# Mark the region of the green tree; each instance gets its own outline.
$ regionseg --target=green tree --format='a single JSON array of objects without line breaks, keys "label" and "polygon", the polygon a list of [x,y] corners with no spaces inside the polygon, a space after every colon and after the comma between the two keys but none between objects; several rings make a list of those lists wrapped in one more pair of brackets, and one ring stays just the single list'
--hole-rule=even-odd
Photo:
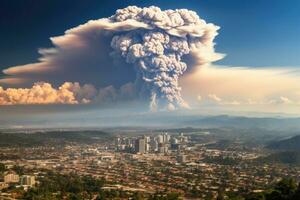
[{"label": "green tree", "polygon": [[71,193],[69,197],[70,200],[82,200],[83,198],[78,194]]},{"label": "green tree", "polygon": [[293,179],[282,179],[281,181],[276,184],[275,189],[276,190],[280,192],[282,200],[283,199],[291,199],[293,195],[294,195],[297,190],[297,184],[295,180]]},{"label": "green tree", "polygon": [[190,191],[190,193],[191,197],[195,198],[200,197],[201,193],[196,187],[193,187]]},{"label": "green tree", "polygon": [[0,163],[0,173],[3,173],[5,170],[5,165],[2,163]]},{"label": "green tree", "polygon": [[166,197],[167,200],[179,200],[180,195],[178,193],[172,192],[170,193],[168,193]]},{"label": "green tree", "polygon": [[143,200],[144,199],[141,193],[139,192],[135,192],[132,197],[133,200]]},{"label": "green tree", "polygon": [[298,186],[297,190],[294,195],[292,199],[293,200],[299,200],[300,198],[300,183],[298,183]]},{"label": "green tree", "polygon": [[247,200],[265,200],[266,199],[264,194],[262,193],[254,193],[249,195],[244,199]]},{"label": "green tree", "polygon": [[25,171],[24,167],[16,165],[15,164],[12,168],[12,170],[13,170],[19,175],[24,175],[24,171]]}]

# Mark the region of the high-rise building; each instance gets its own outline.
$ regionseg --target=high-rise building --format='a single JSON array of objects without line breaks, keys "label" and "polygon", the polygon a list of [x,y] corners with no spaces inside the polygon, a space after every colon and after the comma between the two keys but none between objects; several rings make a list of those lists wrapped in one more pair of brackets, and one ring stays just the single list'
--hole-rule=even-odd
[{"label": "high-rise building", "polygon": [[171,144],[178,144],[178,142],[179,142],[177,138],[173,137],[171,139]]},{"label": "high-rise building", "polygon": [[136,153],[142,153],[140,154],[146,153],[146,146],[145,139],[143,139],[139,138],[138,140],[137,138],[135,145],[135,149]]},{"label": "high-rise building", "polygon": [[173,143],[172,142],[170,146],[172,150],[178,150],[180,148],[180,144],[176,143],[175,144]]},{"label": "high-rise building", "polygon": [[20,180],[20,184],[24,186],[24,185],[28,186],[32,186],[35,185],[35,178],[34,176],[24,175],[22,176],[21,176]]},{"label": "high-rise building", "polygon": [[19,175],[13,173],[9,173],[8,175],[7,173],[4,177],[4,182],[7,183],[18,183],[19,181]]},{"label": "high-rise building", "polygon": [[152,151],[154,152],[158,151],[158,144],[159,144],[157,140],[154,139],[150,141],[150,146]]},{"label": "high-rise building", "polygon": [[115,140],[115,145],[118,146],[121,142],[121,138],[119,137],[118,136]]},{"label": "high-rise building", "polygon": [[158,146],[158,152],[161,153],[168,153],[168,145],[163,143],[160,143]]},{"label": "high-rise building", "polygon": [[149,152],[151,148],[149,143],[146,143],[145,146],[145,151],[148,152]]},{"label": "high-rise building", "polygon": [[163,141],[164,143],[168,143],[170,139],[170,134],[169,136],[167,132],[163,134]]},{"label": "high-rise building", "polygon": [[180,133],[179,139],[181,141],[179,142],[186,143],[188,142],[188,138],[186,135],[185,137],[183,133]]},{"label": "high-rise building", "polygon": [[150,137],[148,136],[144,136],[145,142],[145,143],[149,143],[150,141]]},{"label": "high-rise building", "polygon": [[134,146],[134,140],[131,138],[126,138],[125,142],[126,146],[130,147],[130,148]]},{"label": "high-rise building", "polygon": [[162,135],[158,135],[157,137],[157,141],[159,144],[164,143],[164,136]]},{"label": "high-rise building", "polygon": [[186,143],[188,143],[188,137],[186,136],[183,137],[183,142]]}]

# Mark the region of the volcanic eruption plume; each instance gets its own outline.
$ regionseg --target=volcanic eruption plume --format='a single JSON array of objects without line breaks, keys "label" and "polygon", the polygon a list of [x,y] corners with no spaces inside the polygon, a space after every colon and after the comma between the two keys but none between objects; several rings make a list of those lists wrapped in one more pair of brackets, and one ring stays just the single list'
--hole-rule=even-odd
[{"label": "volcanic eruption plume", "polygon": [[213,40],[217,33],[218,27],[212,24],[208,24],[198,16],[195,12],[184,9],[176,10],[170,10],[162,11],[157,7],[144,8],[132,7],[128,7],[124,9],[117,10],[116,14],[108,19],[114,22],[129,21],[143,23],[145,27],[120,33],[115,35],[112,39],[111,46],[114,50],[113,54],[118,54],[125,58],[127,63],[134,63],[137,74],[137,82],[144,84],[149,91],[151,96],[151,101],[150,106],[152,110],[156,109],[158,104],[170,110],[174,110],[178,107],[188,107],[181,95],[181,89],[178,84],[179,77],[187,70],[187,64],[182,61],[182,56],[190,54],[196,59],[197,63],[202,64],[220,59],[223,56],[215,53]]}]

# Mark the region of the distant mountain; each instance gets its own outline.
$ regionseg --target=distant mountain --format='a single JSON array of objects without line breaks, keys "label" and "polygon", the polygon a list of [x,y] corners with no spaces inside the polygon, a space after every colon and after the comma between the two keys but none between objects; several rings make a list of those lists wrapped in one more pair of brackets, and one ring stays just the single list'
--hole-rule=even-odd
[{"label": "distant mountain", "polygon": [[[43,110],[38,110],[29,117],[10,115],[8,110],[1,108],[0,125],[0,129],[48,128],[84,128],[88,129],[93,128],[135,127],[144,127],[159,129],[182,128],[186,127],[199,128],[222,128],[255,129],[265,129],[275,131],[291,131],[300,130],[300,118],[293,115],[275,114],[250,114],[246,116],[238,116],[237,113],[233,115],[220,115],[210,110],[209,111],[195,110],[179,110],[171,112],[167,111],[162,111],[152,112],[136,109],[129,107],[125,110],[121,110],[109,108],[100,110],[93,106],[80,109],[73,111],[71,108],[65,112],[63,108],[61,108],[60,112],[52,112],[48,115],[42,115]],[[33,110],[27,110],[27,106],[18,108],[18,113],[31,113]],[[53,108],[51,107],[48,108],[47,112]],[[88,108],[88,112],[84,110]]]},{"label": "distant mountain", "polygon": [[22,132],[10,133],[6,133],[0,132],[0,147],[15,146],[21,147],[28,146],[46,146],[65,145],[71,143],[89,144],[108,141],[112,139],[112,135],[108,133],[101,131],[50,131],[46,132],[40,132],[26,133]]},{"label": "distant mountain", "polygon": [[273,142],[268,145],[267,144],[267,148],[275,150],[283,150],[296,151],[300,151],[300,135],[296,135],[298,136],[291,137],[291,138],[278,141]]},{"label": "distant mountain", "polygon": [[248,117],[238,116],[218,115],[220,116],[202,117],[198,117],[190,118],[184,121],[184,124],[189,126],[198,127],[196,126],[209,127],[226,127],[247,128],[262,128],[272,130],[292,130],[299,129],[300,127],[300,118],[288,118],[266,117]]},{"label": "distant mountain", "polygon": [[259,158],[258,160],[259,162],[270,163],[277,163],[286,164],[299,165],[300,163],[300,152],[294,151],[283,151],[285,152],[280,152],[274,153],[268,156],[263,158]]}]

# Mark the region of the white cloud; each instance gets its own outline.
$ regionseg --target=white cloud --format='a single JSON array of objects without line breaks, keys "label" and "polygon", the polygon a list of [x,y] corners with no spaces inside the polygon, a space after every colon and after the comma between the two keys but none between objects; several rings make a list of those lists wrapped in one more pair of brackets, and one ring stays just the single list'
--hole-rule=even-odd
[{"label": "white cloud", "polygon": [[280,98],[273,99],[268,102],[271,104],[293,104],[294,102],[288,98],[283,96],[278,97]]},{"label": "white cloud", "polygon": [[[51,84],[39,82],[34,84],[32,88],[17,88],[19,89],[12,88],[4,89],[0,86],[0,105],[5,105],[28,104],[74,104],[83,103],[80,101],[84,99],[76,99],[76,91],[74,91],[69,87],[73,87],[73,83],[65,83],[58,88],[57,89],[53,88]],[[76,88],[80,90],[82,88]]]},{"label": "white cloud", "polygon": [[221,102],[223,100],[215,94],[208,94],[208,98],[213,101],[217,102]]},{"label": "white cloud", "polygon": [[70,82],[66,82],[57,88],[55,88],[49,83],[41,82],[37,82],[30,88],[10,88],[4,89],[0,86],[0,105],[14,105],[45,104],[70,104],[103,103],[110,103],[122,100],[129,100],[135,97],[135,89],[133,84],[129,83],[125,85],[119,89],[115,89],[112,85],[98,90],[92,85],[88,84],[81,85],[76,82],[72,83]]},{"label": "white cloud", "polygon": [[225,102],[224,104],[229,105],[241,105],[242,103],[236,100],[232,100],[234,101]]},{"label": "white cloud", "polygon": [[300,102],[300,81],[299,70],[297,71],[295,67],[259,68],[241,67],[215,66],[208,65],[199,67],[190,73],[184,76],[180,81],[181,81],[183,96],[187,98],[196,100],[195,98],[195,94],[199,94],[203,97],[207,97],[210,101],[220,104],[233,104],[242,106],[247,105],[252,105],[253,107],[257,105],[268,105],[272,103],[275,105],[283,104],[287,106],[298,104],[297,102]]},{"label": "white cloud", "polygon": [[197,96],[197,101],[200,101],[198,102],[202,101],[202,96],[200,95]]}]

